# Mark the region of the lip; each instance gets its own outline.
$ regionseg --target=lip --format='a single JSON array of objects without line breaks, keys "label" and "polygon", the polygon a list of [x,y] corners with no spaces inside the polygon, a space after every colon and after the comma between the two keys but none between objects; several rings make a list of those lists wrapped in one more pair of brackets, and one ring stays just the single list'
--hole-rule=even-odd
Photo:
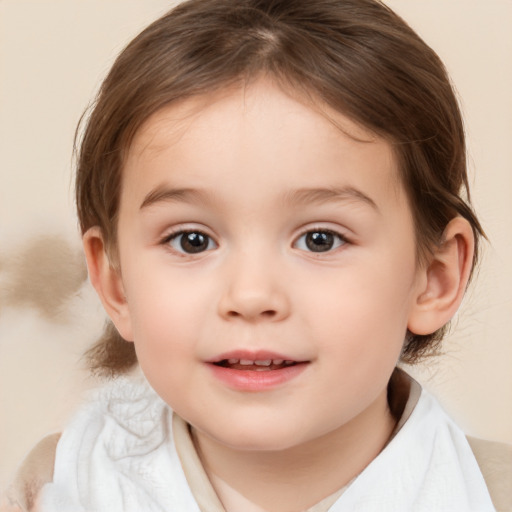
[{"label": "lip", "polygon": [[[252,350],[237,350],[224,353],[205,362],[215,378],[232,389],[237,391],[254,392],[268,391],[279,387],[298,377],[308,366],[311,361],[305,360],[299,360],[289,355],[263,350],[252,351]],[[237,360],[262,361],[275,360],[290,361],[294,364],[277,369],[270,370],[258,369],[235,369],[217,364],[228,359]]]},{"label": "lip", "polygon": [[242,359],[255,361],[258,360],[276,360],[293,361],[298,363],[307,361],[303,360],[299,360],[295,357],[288,355],[265,350],[233,350],[214,357],[206,361],[208,363],[217,363],[223,360],[234,359],[242,360]]}]

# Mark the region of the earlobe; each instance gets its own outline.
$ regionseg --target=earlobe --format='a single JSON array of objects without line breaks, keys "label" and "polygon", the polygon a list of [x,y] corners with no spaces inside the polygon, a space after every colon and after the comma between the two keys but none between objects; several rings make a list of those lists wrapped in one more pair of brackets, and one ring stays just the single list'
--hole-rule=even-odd
[{"label": "earlobe", "polygon": [[421,286],[418,292],[409,319],[408,328],[413,334],[426,335],[431,334],[449,322],[461,304],[471,271],[473,262],[474,246],[474,238],[471,226],[467,220],[461,217],[456,217],[450,221],[443,234],[443,241],[435,250],[424,272]]},{"label": "earlobe", "polygon": [[88,267],[89,278],[99,297],[107,313],[123,338],[128,341],[133,341],[130,317],[122,280],[120,270],[116,269],[108,257],[103,237],[100,228],[96,226],[89,229],[83,236],[83,245]]}]

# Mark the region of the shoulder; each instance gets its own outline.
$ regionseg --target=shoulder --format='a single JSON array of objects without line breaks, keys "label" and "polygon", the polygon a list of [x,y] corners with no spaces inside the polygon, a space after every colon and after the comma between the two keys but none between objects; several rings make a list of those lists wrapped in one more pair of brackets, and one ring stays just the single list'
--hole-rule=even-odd
[{"label": "shoulder", "polygon": [[13,512],[18,510],[30,512],[34,510],[38,495],[42,487],[53,480],[56,448],[61,435],[60,433],[56,433],[43,438],[29,453],[18,469],[16,476],[7,493],[8,502],[12,508]]},{"label": "shoulder", "polygon": [[99,454],[102,462],[106,460],[121,460],[134,453],[139,454],[160,444],[165,434],[163,416],[166,412],[163,404],[143,380],[135,377],[120,377],[90,391],[88,395],[79,407],[75,410],[62,434],[53,434],[42,439],[30,452],[22,462],[11,485],[5,495],[6,503],[0,504],[0,512],[32,512],[37,510],[37,500],[44,485],[64,479],[73,479],[76,474],[79,464],[95,465],[94,456]]},{"label": "shoulder", "polygon": [[510,512],[512,509],[512,445],[496,442],[482,440],[468,436],[467,438],[473,452],[477,461],[490,493],[493,502],[496,508],[497,512]]},{"label": "shoulder", "polygon": [[[512,512],[512,445],[465,436],[461,436],[462,443],[466,445],[469,443],[470,450],[466,451],[474,461],[475,459],[497,512]],[[437,414],[445,414],[434,398],[427,392],[414,379],[404,372],[396,372],[393,389],[395,401],[390,403],[390,408],[395,407],[395,413],[399,411],[397,431],[404,425],[415,410],[421,398],[429,406],[422,409],[423,414],[422,418],[433,411]],[[469,461],[461,458],[460,463],[464,465]]]}]

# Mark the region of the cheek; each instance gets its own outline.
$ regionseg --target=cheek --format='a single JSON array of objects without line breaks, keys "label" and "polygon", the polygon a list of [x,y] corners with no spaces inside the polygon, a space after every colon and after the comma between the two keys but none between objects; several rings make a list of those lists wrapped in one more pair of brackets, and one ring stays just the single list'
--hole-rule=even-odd
[{"label": "cheek", "polygon": [[[215,289],[210,279],[203,273],[173,269],[152,261],[138,266],[138,272],[130,274],[131,279],[127,288],[128,303],[137,354],[142,367],[147,363],[160,368],[165,372],[172,370],[173,375],[180,372],[185,363],[198,357],[200,341],[208,337],[214,330],[212,323],[215,311]],[[153,270],[144,272],[140,269],[142,265]],[[176,365],[176,361],[181,361],[181,365]]]},{"label": "cheek", "polygon": [[137,286],[127,287],[128,308],[133,328],[135,343],[140,346],[140,350],[147,347],[159,353],[181,350],[179,345],[186,345],[192,328],[195,324],[194,320],[197,316],[199,307],[196,294],[190,293],[190,287],[182,287],[171,279],[164,278],[161,276],[141,275],[131,282]]},{"label": "cheek", "polygon": [[398,359],[402,348],[407,323],[403,314],[403,321],[397,322],[397,312],[380,304],[372,303],[360,296],[353,294],[349,301],[342,301],[330,310],[326,309],[317,313],[322,332],[315,337],[322,340],[323,351],[330,359],[329,364],[336,365],[339,374],[347,376],[347,383],[354,386],[359,380],[363,386],[367,379],[382,375],[388,378]]},{"label": "cheek", "polygon": [[[414,266],[405,261],[405,266],[399,261],[385,263],[384,259],[377,265],[361,265],[361,271],[354,267],[335,273],[319,286],[311,286],[308,302],[303,304],[303,310],[308,311],[308,323],[307,327],[318,340],[322,340],[326,351],[335,354],[341,365],[348,368],[356,360],[358,365],[377,368],[381,361],[387,361],[394,365],[399,355],[406,331],[410,308],[414,298],[413,289],[415,273]],[[297,291],[296,296],[302,295]]]},{"label": "cheek", "polygon": [[359,339],[357,332],[365,333],[374,332],[400,332],[407,321],[409,310],[413,300],[413,279],[412,272],[405,271],[409,276],[405,278],[384,268],[380,268],[372,272],[366,266],[364,271],[360,272],[355,269],[349,269],[335,273],[322,285],[318,286],[318,281],[309,287],[309,293],[305,294],[308,300],[303,304],[303,309],[309,309],[311,318],[320,326],[325,329],[330,330],[329,334],[336,335],[348,334]]},{"label": "cheek", "polygon": [[192,309],[190,301],[178,300],[178,294],[169,292],[165,293],[152,289],[146,300],[141,300],[131,304],[135,350],[142,371],[152,386],[163,399],[172,406],[180,402],[180,395],[184,388],[190,386],[190,379],[194,377],[191,364],[196,360],[197,326],[197,310]]}]

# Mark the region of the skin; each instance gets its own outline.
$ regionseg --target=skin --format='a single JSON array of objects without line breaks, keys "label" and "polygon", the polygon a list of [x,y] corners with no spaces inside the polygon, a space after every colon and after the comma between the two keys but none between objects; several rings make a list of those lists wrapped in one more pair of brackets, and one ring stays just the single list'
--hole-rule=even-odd
[{"label": "skin", "polygon": [[[460,218],[448,225],[444,240],[427,266],[418,265],[412,216],[390,144],[336,112],[323,113],[276,86],[269,80],[261,80],[244,89],[228,89],[207,98],[195,98],[163,109],[151,117],[135,136],[124,167],[118,230],[119,270],[113,268],[106,257],[100,230],[93,228],[83,237],[91,279],[123,338],[134,342],[140,365],[151,385],[174,410],[193,426],[194,440],[206,470],[226,510],[302,511],[346,484],[380,453],[395,424],[386,400],[387,384],[398,360],[407,328],[417,333],[432,332],[448,321],[459,305],[467,279],[472,251],[471,228]],[[234,350],[251,353],[260,350],[286,355],[286,359],[305,362],[302,371],[287,381],[262,390],[239,390],[216,377],[211,362]],[[191,255],[182,248],[183,230],[205,235],[205,249]],[[311,250],[307,243],[313,233],[327,233],[333,243],[324,251]]]}]

